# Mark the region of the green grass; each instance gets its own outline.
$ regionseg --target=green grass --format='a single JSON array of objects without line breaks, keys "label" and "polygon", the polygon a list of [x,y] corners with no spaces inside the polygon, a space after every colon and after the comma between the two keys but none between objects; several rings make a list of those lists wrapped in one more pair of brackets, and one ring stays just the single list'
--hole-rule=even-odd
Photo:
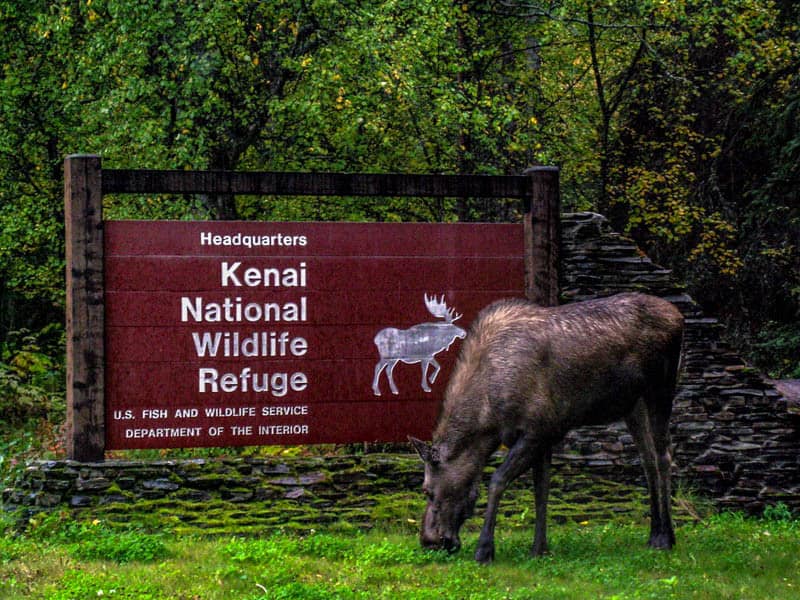
[{"label": "green grass", "polygon": [[303,536],[273,531],[261,537],[205,537],[198,535],[158,535],[131,528],[112,527],[100,521],[80,523],[52,516],[33,523],[25,536],[0,539],[0,598],[93,599],[100,598],[173,599],[394,599],[458,598],[471,599],[676,598],[787,599],[800,597],[800,523],[780,508],[757,520],[734,514],[717,515],[678,528],[678,545],[671,553],[646,549],[647,527],[642,522],[617,522],[552,525],[550,531],[551,555],[536,560],[527,557],[532,531],[502,523],[498,526],[497,559],[491,566],[480,566],[472,560],[478,520],[471,521],[464,537],[464,549],[455,556],[421,550],[412,528],[363,532],[341,526]]}]

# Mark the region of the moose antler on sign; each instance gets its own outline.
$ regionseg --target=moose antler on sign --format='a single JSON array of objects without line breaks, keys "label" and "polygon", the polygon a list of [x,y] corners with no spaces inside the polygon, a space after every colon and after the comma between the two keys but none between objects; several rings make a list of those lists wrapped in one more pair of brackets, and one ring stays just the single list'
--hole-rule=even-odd
[{"label": "moose antler on sign", "polygon": [[446,323],[451,323],[459,319],[463,315],[460,313],[454,314],[454,310],[452,307],[448,308],[445,302],[445,296],[443,295],[437,300],[435,295],[429,298],[425,293],[424,298],[425,304],[430,313],[435,317],[444,319]]}]

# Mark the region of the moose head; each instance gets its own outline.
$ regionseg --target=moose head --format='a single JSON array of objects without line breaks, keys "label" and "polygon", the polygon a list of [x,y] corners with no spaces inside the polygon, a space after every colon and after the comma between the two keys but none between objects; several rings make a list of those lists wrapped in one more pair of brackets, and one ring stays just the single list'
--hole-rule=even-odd
[{"label": "moose head", "polygon": [[423,547],[430,549],[442,549],[452,552],[458,551],[461,545],[459,531],[464,522],[472,515],[478,495],[480,477],[476,475],[475,460],[465,452],[453,457],[445,444],[430,444],[409,436],[410,441],[424,462],[425,468],[423,491],[427,500],[420,531],[420,541]]}]

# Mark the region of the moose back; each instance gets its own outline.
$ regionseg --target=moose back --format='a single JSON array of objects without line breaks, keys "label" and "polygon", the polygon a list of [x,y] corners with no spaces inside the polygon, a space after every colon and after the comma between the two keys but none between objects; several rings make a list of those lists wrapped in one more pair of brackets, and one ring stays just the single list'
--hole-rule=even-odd
[{"label": "moose back", "polygon": [[493,473],[489,486],[486,512],[475,556],[480,563],[494,558],[494,530],[499,499],[510,482],[526,471],[533,471],[536,512],[536,525],[532,555],[546,553],[546,514],[552,449],[572,428],[624,419],[640,452],[650,494],[651,531],[648,544],[655,548],[671,548],[675,541],[670,509],[670,473],[669,422],[678,373],[684,318],[672,304],[660,298],[638,294],[621,295],[546,309],[521,300],[500,301],[485,308],[471,325],[447,388],[431,444],[411,439],[425,464],[424,492],[428,499],[419,536],[424,546],[455,551],[460,547],[459,530],[474,508],[483,469],[492,453],[503,443],[509,449],[503,464]]}]

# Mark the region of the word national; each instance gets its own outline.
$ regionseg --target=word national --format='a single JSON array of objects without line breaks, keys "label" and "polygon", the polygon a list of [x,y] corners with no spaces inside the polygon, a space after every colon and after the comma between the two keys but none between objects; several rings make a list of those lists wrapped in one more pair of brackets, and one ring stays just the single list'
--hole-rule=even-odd
[{"label": "word national", "polygon": [[298,302],[272,303],[245,302],[239,297],[233,298],[227,297],[221,302],[207,302],[201,297],[190,298],[186,297],[181,297],[181,322],[222,322],[235,323],[240,322],[300,322],[308,321],[307,299],[304,295]]}]

